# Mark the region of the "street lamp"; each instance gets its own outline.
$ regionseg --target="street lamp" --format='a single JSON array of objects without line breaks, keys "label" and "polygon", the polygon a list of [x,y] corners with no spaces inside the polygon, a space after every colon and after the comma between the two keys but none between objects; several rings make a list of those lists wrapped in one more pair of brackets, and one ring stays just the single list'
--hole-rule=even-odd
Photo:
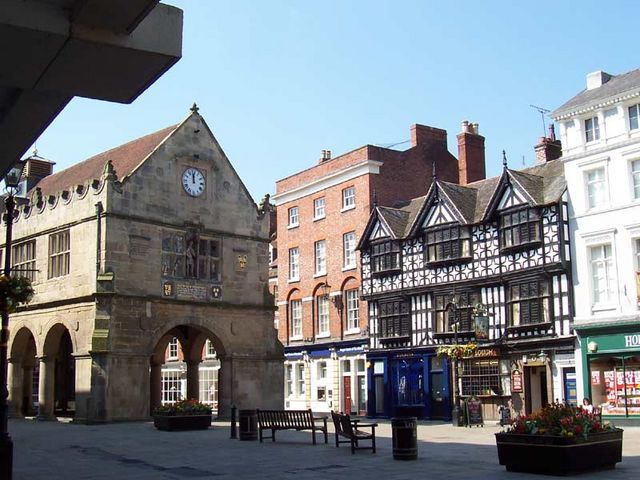
[{"label": "street lamp", "polygon": [[[459,403],[460,403],[458,383],[458,360],[456,356],[454,356],[452,361],[453,373],[452,371],[454,401],[454,405],[452,409],[452,424],[455,426],[460,426],[460,408]],[[454,344],[458,345],[458,329],[459,321],[457,311],[459,301],[459,297],[454,290],[451,300],[445,308],[448,313],[448,324],[453,328],[454,334]]]},{"label": "street lamp", "polygon": [[[10,480],[12,476],[13,443],[8,432],[8,348],[9,330],[8,325],[9,315],[7,302],[4,300],[1,314],[2,320],[2,329],[0,335],[0,478]],[[12,230],[15,208],[15,201],[14,194],[18,189],[25,163],[24,161],[18,161],[5,176],[4,181],[9,194],[5,197],[6,219],[5,261],[3,274],[9,277],[11,270],[11,252]]]}]

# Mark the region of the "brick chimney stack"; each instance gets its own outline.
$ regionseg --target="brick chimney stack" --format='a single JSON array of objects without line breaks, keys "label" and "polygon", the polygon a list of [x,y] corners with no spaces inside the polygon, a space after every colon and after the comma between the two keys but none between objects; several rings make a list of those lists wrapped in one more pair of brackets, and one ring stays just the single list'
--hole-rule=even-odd
[{"label": "brick chimney stack", "polygon": [[486,175],[485,166],[485,138],[479,134],[479,128],[477,123],[471,123],[466,120],[462,122],[462,131],[457,135],[458,145],[458,154],[459,184],[464,185],[476,181],[485,179]]},{"label": "brick chimney stack", "polygon": [[447,145],[447,134],[446,130],[441,129],[418,124],[415,124],[410,127],[411,143],[411,147],[415,147],[419,145],[438,144],[446,149]]},{"label": "brick chimney stack", "polygon": [[540,164],[560,158],[562,154],[561,141],[556,139],[554,126],[553,124],[549,126],[549,137],[540,137],[539,142],[535,147],[536,163]]}]

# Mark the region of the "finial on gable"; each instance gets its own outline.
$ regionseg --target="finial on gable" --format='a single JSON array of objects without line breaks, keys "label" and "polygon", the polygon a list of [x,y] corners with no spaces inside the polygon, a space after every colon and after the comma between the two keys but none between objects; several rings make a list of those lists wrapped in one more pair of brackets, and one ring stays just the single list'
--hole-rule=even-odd
[{"label": "finial on gable", "polygon": [[374,209],[377,208],[378,204],[377,192],[374,188],[373,195],[373,207]]},{"label": "finial on gable", "polygon": [[435,159],[432,163],[432,182],[434,182],[434,184],[437,180],[436,168],[436,164]]},{"label": "finial on gable", "polygon": [[197,113],[199,112],[199,108],[195,102],[194,102],[190,110],[193,113]]},{"label": "finial on gable", "polygon": [[507,159],[505,150],[502,151],[503,157],[503,165],[504,169],[506,169],[508,168],[507,163]]}]

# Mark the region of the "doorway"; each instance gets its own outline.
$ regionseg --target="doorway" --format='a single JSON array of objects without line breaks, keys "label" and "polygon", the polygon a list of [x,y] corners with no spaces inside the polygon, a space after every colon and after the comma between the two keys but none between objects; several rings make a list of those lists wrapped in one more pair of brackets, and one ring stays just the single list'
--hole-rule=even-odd
[{"label": "doorway", "polygon": [[525,376],[525,411],[527,415],[538,410],[548,404],[547,371],[545,366],[525,366],[524,370]]},{"label": "doorway", "polygon": [[343,376],[343,390],[344,394],[343,409],[342,411],[346,414],[350,414],[352,410],[352,405],[351,382],[351,376]]}]

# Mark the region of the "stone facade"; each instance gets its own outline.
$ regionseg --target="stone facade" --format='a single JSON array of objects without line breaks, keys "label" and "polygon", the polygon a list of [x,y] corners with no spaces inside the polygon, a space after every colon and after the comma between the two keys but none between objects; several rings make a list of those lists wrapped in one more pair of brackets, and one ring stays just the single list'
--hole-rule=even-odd
[{"label": "stone facade", "polygon": [[[206,339],[211,340],[221,364],[218,395],[220,416],[228,416],[232,403],[241,408],[279,408],[283,402],[282,348],[273,325],[273,300],[268,291],[269,216],[258,209],[196,107],[182,123],[91,158],[71,168],[43,179],[21,204],[14,226],[14,266],[21,269],[28,249],[20,245],[35,242],[34,285],[36,293],[32,302],[10,317],[10,401],[15,413],[28,413],[31,406],[28,399],[37,389],[38,415],[47,419],[61,408],[75,411],[75,420],[91,422],[143,419],[161,402],[160,371],[170,339],[178,337],[187,363],[187,391],[190,398],[198,396],[198,366]],[[191,167],[205,177],[204,191],[195,197],[183,189],[184,172]],[[33,387],[34,368],[39,371],[37,388]]]}]

